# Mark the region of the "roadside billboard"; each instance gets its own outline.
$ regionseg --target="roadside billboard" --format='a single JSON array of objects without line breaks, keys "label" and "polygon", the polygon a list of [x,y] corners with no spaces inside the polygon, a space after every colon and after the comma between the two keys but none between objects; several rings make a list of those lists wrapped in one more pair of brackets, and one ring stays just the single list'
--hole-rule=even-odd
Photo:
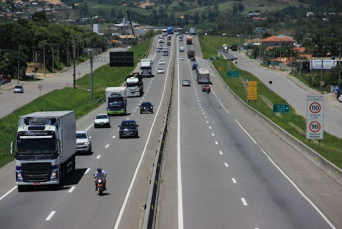
[{"label": "roadside billboard", "polygon": [[315,60],[310,60],[310,70],[321,70],[322,68],[322,64],[323,66],[323,70],[330,70],[336,66],[337,65],[337,61],[335,60],[323,60],[323,63],[321,58],[321,60],[317,59]]}]

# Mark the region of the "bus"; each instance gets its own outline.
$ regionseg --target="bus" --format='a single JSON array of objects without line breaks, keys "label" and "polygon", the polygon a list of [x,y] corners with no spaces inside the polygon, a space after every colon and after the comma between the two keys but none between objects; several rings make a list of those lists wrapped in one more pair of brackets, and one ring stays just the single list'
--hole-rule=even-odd
[{"label": "bus", "polygon": [[162,29],[162,34],[163,36],[167,36],[168,32],[167,34],[167,29]]},{"label": "bus", "polygon": [[210,84],[210,77],[209,70],[205,68],[199,68],[197,71],[197,83],[200,84]]}]

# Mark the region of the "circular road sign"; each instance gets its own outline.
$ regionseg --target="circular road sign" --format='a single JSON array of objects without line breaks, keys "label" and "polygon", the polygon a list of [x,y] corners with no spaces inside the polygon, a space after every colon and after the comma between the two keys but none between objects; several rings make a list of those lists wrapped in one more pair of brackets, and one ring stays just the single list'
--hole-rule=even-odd
[{"label": "circular road sign", "polygon": [[316,102],[314,102],[310,104],[309,107],[311,113],[315,114],[320,113],[322,108],[320,103]]},{"label": "circular road sign", "polygon": [[222,66],[218,69],[221,71],[225,70],[224,69]]},{"label": "circular road sign", "polygon": [[312,121],[311,123],[310,121],[309,128],[311,132],[316,133],[320,131],[321,129],[321,125],[320,123],[316,121]]},{"label": "circular road sign", "polygon": [[42,90],[43,86],[41,85],[39,85],[38,88],[40,90]]}]

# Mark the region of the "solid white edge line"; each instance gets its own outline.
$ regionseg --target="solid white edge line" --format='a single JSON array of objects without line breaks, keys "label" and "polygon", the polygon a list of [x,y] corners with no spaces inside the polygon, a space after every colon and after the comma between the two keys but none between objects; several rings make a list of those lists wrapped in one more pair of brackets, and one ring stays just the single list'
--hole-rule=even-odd
[{"label": "solid white edge line", "polygon": [[146,151],[149,140],[151,136],[152,130],[155,123],[157,117],[159,113],[162,102],[164,97],[167,81],[169,77],[167,73],[167,77],[164,84],[163,95],[162,93],[161,101],[158,108],[156,115],[155,114],[154,119],[148,135],[147,138],[144,148],[133,176],[126,194],[124,201],[122,205],[119,213],[114,226],[114,229],[118,229],[119,227],[120,222],[129,197],[135,181],[142,162]]},{"label": "solid white edge line", "polygon": [[[303,198],[307,200],[307,201],[321,216],[332,229],[336,229],[336,228],[333,224],[318,207],[312,202],[310,198],[305,195],[301,190],[294,182],[291,178],[288,177],[285,173],[270,157],[254,140],[249,134],[241,125],[235,118],[235,120],[236,122],[249,137],[258,147],[268,159],[280,172],[292,185],[300,194]],[[230,112],[225,108],[217,97],[215,93],[214,94],[215,96],[225,110],[226,110],[228,114]]]},{"label": "solid white edge line", "polygon": [[53,217],[56,212],[57,211],[52,211],[45,220],[48,221]]},{"label": "solid white edge line", "polygon": [[15,186],[12,188],[2,196],[0,197],[0,201],[3,199],[18,187],[16,186]]},{"label": "solid white edge line", "polygon": [[[180,89],[179,82],[178,85],[178,90],[177,97],[178,95],[177,102],[177,121],[178,119],[177,128],[177,173],[178,201],[178,229],[182,229],[184,228],[183,217],[183,209],[182,190],[182,184],[181,165],[181,155],[180,138],[181,140],[180,133],[180,105]],[[177,65],[178,77],[178,83],[180,79],[179,64],[179,63]],[[177,44],[177,50],[178,50],[178,46],[179,42]],[[178,52],[177,53],[177,60],[178,58]]]},{"label": "solid white edge line", "polygon": [[226,106],[223,106],[223,105],[219,99],[218,98],[214,90],[213,89],[212,87],[211,90],[215,96],[218,102],[220,103],[224,110],[226,110],[227,113],[231,113],[224,107]]}]

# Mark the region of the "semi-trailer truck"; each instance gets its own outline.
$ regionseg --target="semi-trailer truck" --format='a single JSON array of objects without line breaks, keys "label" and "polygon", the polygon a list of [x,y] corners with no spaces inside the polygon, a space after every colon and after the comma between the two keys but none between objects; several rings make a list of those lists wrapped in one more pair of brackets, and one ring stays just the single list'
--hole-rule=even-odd
[{"label": "semi-trailer truck", "polygon": [[195,58],[195,51],[193,50],[189,50],[187,53],[189,59],[193,58],[194,56]]},{"label": "semi-trailer truck", "polygon": [[126,115],[127,113],[127,94],[126,87],[107,87],[105,91],[106,100],[107,106],[107,114],[110,115]]},{"label": "semi-trailer truck", "polygon": [[22,192],[29,186],[52,186],[55,190],[63,186],[65,176],[75,170],[76,140],[76,120],[74,111],[47,111],[45,112],[37,112],[18,117],[18,128],[16,138],[11,145],[11,153],[15,156],[16,170],[16,183],[18,191]]},{"label": "semi-trailer truck", "polygon": [[167,32],[169,34],[173,34],[174,32],[173,27],[168,27]]},{"label": "semi-trailer truck", "polygon": [[142,59],[140,63],[140,65],[141,73],[142,77],[153,77],[154,75],[152,73],[152,60],[150,59]]},{"label": "semi-trailer truck", "polygon": [[129,97],[138,97],[143,95],[143,82],[141,74],[138,72],[133,72],[131,75],[127,76],[125,80],[127,95]]}]

